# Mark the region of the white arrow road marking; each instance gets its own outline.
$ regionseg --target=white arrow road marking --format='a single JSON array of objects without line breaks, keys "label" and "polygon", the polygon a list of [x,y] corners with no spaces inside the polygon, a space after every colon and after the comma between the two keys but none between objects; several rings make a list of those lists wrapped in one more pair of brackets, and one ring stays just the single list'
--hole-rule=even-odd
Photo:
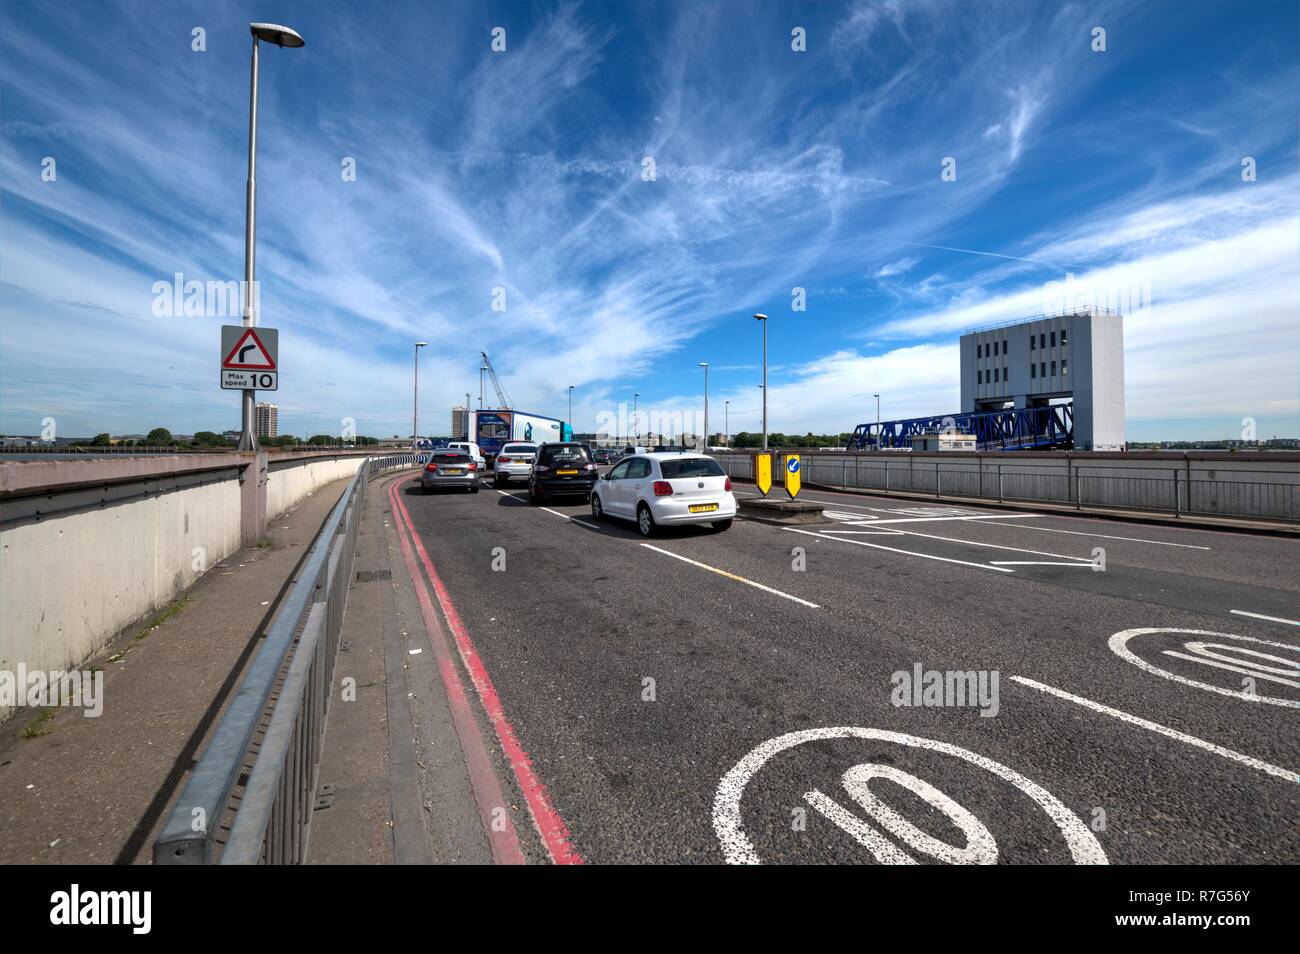
[{"label": "white arrow road marking", "polygon": [[1105,714],[1215,754],[1238,763],[1286,780],[1293,784],[1297,781],[1298,775],[1296,771],[1282,768],[1167,727],[1033,680],[1012,675],[1012,681],[1075,703],[1097,712]]}]

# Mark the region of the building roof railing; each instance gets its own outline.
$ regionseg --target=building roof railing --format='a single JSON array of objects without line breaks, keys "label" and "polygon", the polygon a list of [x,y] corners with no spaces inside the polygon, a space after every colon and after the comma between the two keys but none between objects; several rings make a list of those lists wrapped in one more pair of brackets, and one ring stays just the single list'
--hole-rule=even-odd
[{"label": "building roof railing", "polygon": [[1121,312],[1101,306],[1090,305],[1064,309],[1058,312],[1040,314],[1027,317],[1013,319],[968,329],[962,335],[983,333],[1022,324],[1054,318],[1071,317],[1120,316]]}]

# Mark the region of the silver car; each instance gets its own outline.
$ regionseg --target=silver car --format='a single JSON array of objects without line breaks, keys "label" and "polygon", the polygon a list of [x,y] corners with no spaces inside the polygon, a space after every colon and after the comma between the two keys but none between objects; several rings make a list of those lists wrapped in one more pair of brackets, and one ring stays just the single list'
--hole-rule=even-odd
[{"label": "silver car", "polygon": [[441,449],[433,452],[431,459],[424,467],[420,476],[421,489],[424,494],[436,489],[465,489],[472,493],[478,493],[480,482],[480,469],[478,463],[468,454],[462,450]]},{"label": "silver car", "polygon": [[496,487],[506,486],[513,479],[527,482],[537,453],[537,444],[529,442],[509,442],[502,447],[494,461],[494,483]]}]

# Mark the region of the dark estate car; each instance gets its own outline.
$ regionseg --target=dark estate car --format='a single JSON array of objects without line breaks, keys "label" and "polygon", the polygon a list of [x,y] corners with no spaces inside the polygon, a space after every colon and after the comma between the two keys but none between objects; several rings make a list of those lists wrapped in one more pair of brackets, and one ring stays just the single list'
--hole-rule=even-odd
[{"label": "dark estate car", "polygon": [[571,495],[589,497],[598,478],[598,469],[589,447],[585,444],[577,442],[547,443],[540,446],[529,477],[528,498],[530,503],[539,504],[545,498]]},{"label": "dark estate car", "polygon": [[465,489],[472,493],[477,493],[479,489],[480,475],[477,463],[464,451],[444,448],[433,452],[430,460],[422,470],[420,478],[422,492],[427,495],[431,490],[452,488]]}]

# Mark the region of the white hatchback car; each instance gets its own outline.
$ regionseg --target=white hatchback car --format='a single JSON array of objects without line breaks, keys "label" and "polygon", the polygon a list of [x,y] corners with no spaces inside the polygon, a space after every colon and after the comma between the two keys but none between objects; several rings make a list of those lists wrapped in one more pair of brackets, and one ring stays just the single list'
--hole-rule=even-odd
[{"label": "white hatchback car", "polygon": [[498,487],[507,485],[511,479],[518,479],[527,482],[537,453],[537,444],[529,442],[509,442],[502,446],[494,463],[494,484]]},{"label": "white hatchback car", "polygon": [[684,524],[710,524],[720,532],[730,527],[737,510],[730,479],[715,459],[700,454],[667,452],[635,455],[623,459],[599,479],[591,497],[592,516],[598,520],[608,516],[635,521],[642,536],[652,536],[657,527]]}]

